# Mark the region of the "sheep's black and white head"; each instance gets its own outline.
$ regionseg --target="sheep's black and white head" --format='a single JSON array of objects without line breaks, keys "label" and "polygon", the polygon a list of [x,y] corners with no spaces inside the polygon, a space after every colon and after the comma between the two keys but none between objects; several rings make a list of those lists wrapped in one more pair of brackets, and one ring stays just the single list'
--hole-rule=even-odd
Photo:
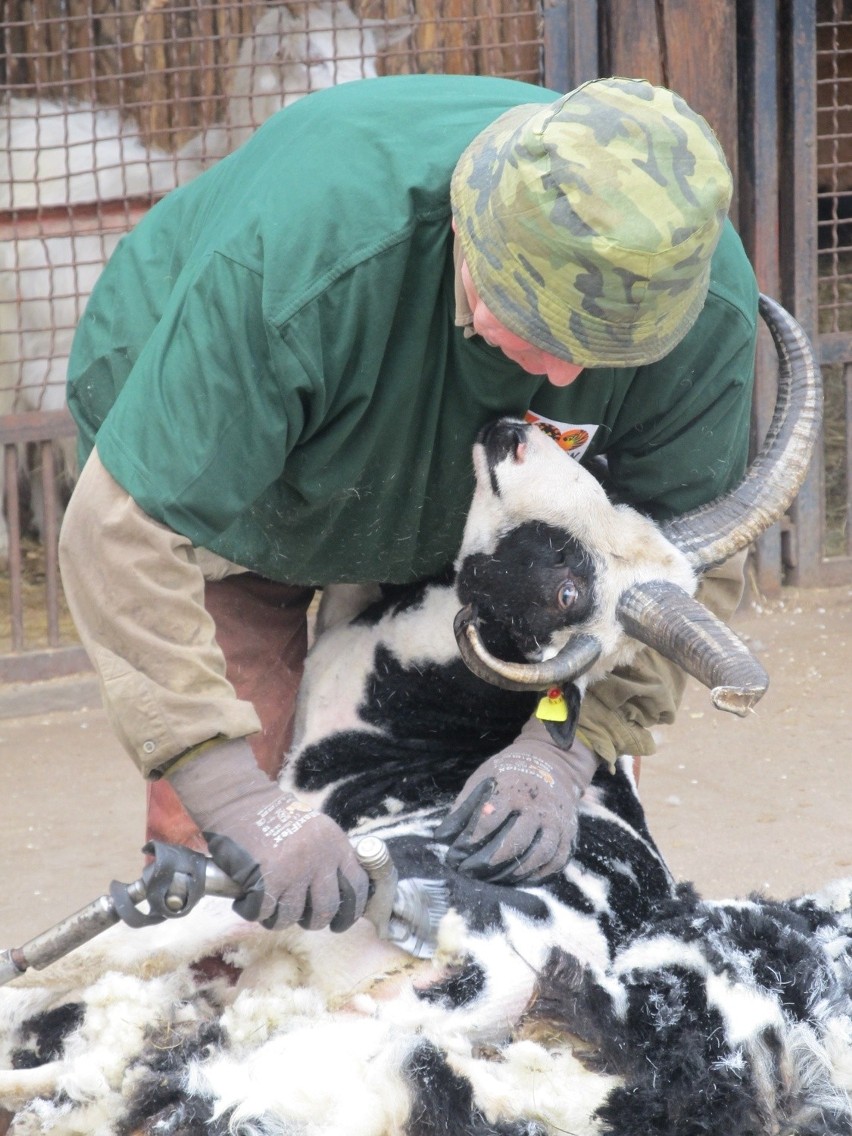
[{"label": "sheep's black and white head", "polygon": [[460,600],[474,607],[480,620],[493,621],[504,628],[522,656],[530,660],[542,658],[568,628],[575,628],[592,615],[595,601],[595,567],[591,555],[565,529],[540,520],[529,520],[511,529],[497,541],[492,551],[472,553],[461,561],[456,587]]},{"label": "sheep's black and white head", "polygon": [[593,636],[601,650],[587,678],[593,678],[633,657],[641,644],[624,632],[615,613],[621,594],[636,582],[663,578],[692,594],[697,580],[685,557],[664,538],[652,522],[627,506],[614,506],[596,479],[537,427],[507,417],[489,425],[481,433],[474,448],[476,487],[457,564],[457,592],[462,603],[469,606],[479,622],[495,621],[505,627],[524,658],[538,663],[552,659],[577,635]]},{"label": "sheep's black and white head", "polygon": [[[738,487],[718,500],[659,526],[627,506],[613,506],[596,480],[538,428],[506,418],[484,429],[474,448],[476,488],[457,565],[459,595],[465,605],[456,620],[456,636],[465,662],[481,677],[510,689],[539,688],[585,679],[587,683],[630,659],[642,644],[653,647],[712,689],[715,706],[744,715],[763,694],[769,681],[762,668],[730,630],[693,598],[697,575],[742,549],[782,516],[803,482],[819,430],[822,404],[820,378],[810,345],[798,324],[776,302],[760,296],[760,311],[773,337],[779,357],[778,398],[765,444]],[[479,619],[500,617],[528,664],[517,664],[492,657],[479,634]]]}]

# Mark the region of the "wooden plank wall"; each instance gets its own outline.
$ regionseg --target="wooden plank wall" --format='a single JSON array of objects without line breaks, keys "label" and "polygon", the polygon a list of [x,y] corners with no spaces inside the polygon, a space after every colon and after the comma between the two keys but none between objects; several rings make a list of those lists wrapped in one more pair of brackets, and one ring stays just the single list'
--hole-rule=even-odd
[{"label": "wooden plank wall", "polygon": [[629,0],[599,0],[601,73],[643,78],[674,90],[706,118],[717,134],[732,170],[736,184],[738,169],[737,45],[736,0]]}]

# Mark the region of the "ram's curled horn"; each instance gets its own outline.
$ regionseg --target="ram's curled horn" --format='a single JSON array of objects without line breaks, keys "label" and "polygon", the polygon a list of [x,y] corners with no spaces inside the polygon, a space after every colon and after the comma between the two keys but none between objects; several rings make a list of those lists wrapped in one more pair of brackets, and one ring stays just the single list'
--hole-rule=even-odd
[{"label": "ram's curled horn", "polygon": [[778,385],[775,411],[761,451],[750,465],[742,482],[732,491],[707,504],[662,524],[661,529],[666,538],[686,555],[693,568],[700,572],[719,564],[747,546],[782,517],[803,483],[820,429],[822,414],[822,387],[819,369],[809,340],[795,319],[773,299],[760,295],[759,310],[771,333],[779,359]]},{"label": "ram's curled horn", "polygon": [[467,605],[458,612],[454,621],[454,631],[462,658],[471,672],[491,684],[511,691],[525,691],[560,686],[573,681],[588,670],[597,660],[601,652],[600,642],[591,635],[581,634],[573,636],[562,650],[551,659],[538,663],[517,663],[501,660],[488,651],[480,636],[476,616],[471,606]]},{"label": "ram's curled horn", "polygon": [[[819,370],[810,343],[797,322],[776,302],[761,294],[758,308],[772,335],[780,361],[775,412],[761,452],[750,465],[742,482],[730,493],[660,526],[664,534],[687,558],[695,570],[703,572],[744,548],[782,516],[804,481],[821,425],[822,391]],[[744,715],[764,693],[769,682],[764,670],[740,640],[697,601],[664,580],[636,584],[621,594],[616,615],[628,634],[666,656],[711,689],[714,704],[719,708]]]},{"label": "ram's curled horn", "polygon": [[617,609],[618,618],[627,633],[672,661],[711,690],[712,702],[718,708],[744,717],[767,690],[768,676],[762,666],[739,638],[704,606],[676,585],[663,579],[633,585],[621,595]]}]

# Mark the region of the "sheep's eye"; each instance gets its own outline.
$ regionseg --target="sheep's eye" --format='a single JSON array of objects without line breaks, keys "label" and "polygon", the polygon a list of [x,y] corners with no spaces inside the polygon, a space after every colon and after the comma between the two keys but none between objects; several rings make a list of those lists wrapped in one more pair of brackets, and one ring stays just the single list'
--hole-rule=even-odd
[{"label": "sheep's eye", "polygon": [[565,609],[569,609],[575,604],[579,597],[579,590],[575,582],[569,579],[562,582],[558,590],[557,597],[557,601],[560,608]]}]

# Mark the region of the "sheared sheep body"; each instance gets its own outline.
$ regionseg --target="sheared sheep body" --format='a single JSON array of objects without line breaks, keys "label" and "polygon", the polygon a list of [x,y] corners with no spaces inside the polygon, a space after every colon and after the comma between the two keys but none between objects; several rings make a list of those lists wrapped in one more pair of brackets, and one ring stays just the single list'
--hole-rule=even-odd
[{"label": "sheared sheep body", "polygon": [[[575,853],[565,869],[539,886],[511,888],[469,880],[450,869],[432,833],[481,752],[492,752],[529,715],[533,694],[501,692],[463,670],[446,625],[461,601],[477,604],[488,648],[505,655],[549,654],[560,641],[596,625],[603,643],[600,668],[633,649],[621,629],[605,627],[611,595],[637,578],[673,577],[684,589],[693,582],[678,553],[660,537],[637,566],[627,562],[643,520],[624,526],[585,471],[520,432],[509,445],[492,441],[477,453],[478,490],[454,576],[416,589],[394,591],[353,618],[328,625],[308,659],[297,738],[283,778],[354,830],[384,837],[402,877],[441,879],[450,900],[434,960],[418,962],[378,939],[364,920],[344,935],[290,929],[273,934],[236,920],[223,901],[206,900],[184,920],[139,932],[119,927],[51,970],[0,991],[7,1072],[0,1073],[0,1102],[20,1108],[12,1133],[70,1133],[294,1136],[430,1136],[461,1131],[483,1136],[546,1136],[567,1131],[589,1136],[850,1136],[852,1129],[852,881],[840,881],[821,894],[782,903],[759,898],[714,904],[675,884],[647,827],[627,757],[598,771],[582,802]],[[502,593],[517,594],[531,580],[546,581],[541,602],[501,623]],[[542,540],[536,571],[513,555]],[[574,602],[561,607],[549,593],[570,578]],[[535,483],[524,511],[520,474]],[[600,532],[588,520],[593,506],[601,519]]]}]

